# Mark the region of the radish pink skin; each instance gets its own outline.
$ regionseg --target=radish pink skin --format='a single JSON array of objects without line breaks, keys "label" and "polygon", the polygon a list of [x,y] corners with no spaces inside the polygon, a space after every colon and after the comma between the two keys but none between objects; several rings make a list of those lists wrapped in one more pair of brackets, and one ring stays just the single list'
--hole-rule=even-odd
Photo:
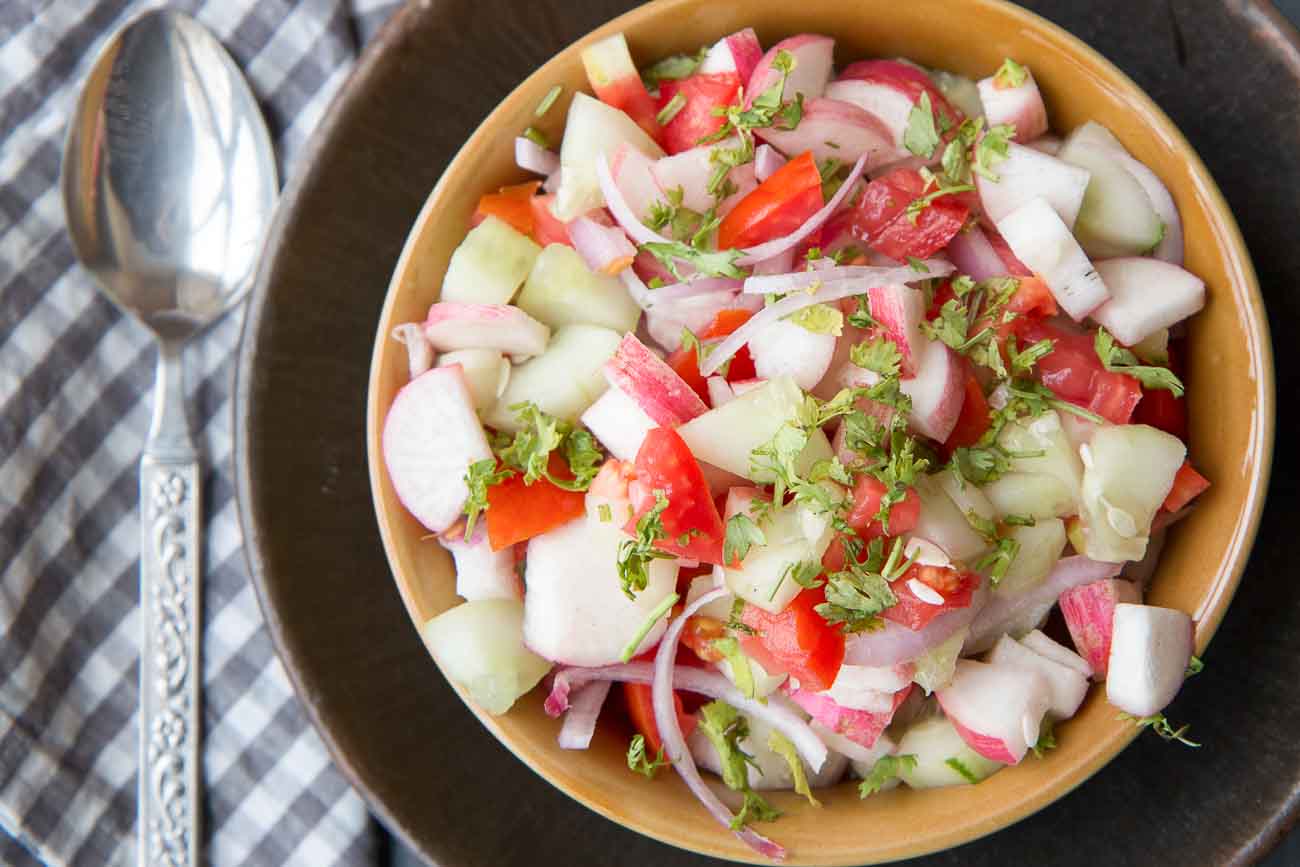
[{"label": "radish pink skin", "polygon": [[763,56],[763,50],[754,30],[749,27],[721,39],[712,49],[699,69],[699,73],[712,74],[727,72],[734,72],[742,82],[748,82]]},{"label": "radish pink skin", "polygon": [[[913,409],[909,421],[915,431],[939,442],[946,441],[955,427],[965,399],[964,382],[964,368],[959,358],[949,347],[937,342],[921,356],[916,376],[901,383],[901,389],[913,399]],[[944,365],[934,371],[927,368],[928,364]]]},{"label": "radish pink skin", "polygon": [[870,287],[868,294],[871,315],[885,329],[887,338],[896,344],[902,357],[901,368],[902,378],[907,379],[916,375],[921,336],[920,322],[924,314],[924,296],[920,291],[903,286]]},{"label": "radish pink skin", "polygon": [[1016,128],[1015,142],[1027,143],[1046,133],[1048,126],[1046,111],[1040,92],[1032,74],[1028,74],[1024,83],[1017,88],[998,88],[995,76],[980,80],[977,85],[985,111],[986,120],[989,127],[1001,124],[1011,124]]},{"label": "radish pink skin", "polygon": [[1119,579],[1104,579],[1065,591],[1059,598],[1059,605],[1076,648],[1093,669],[1094,679],[1100,681],[1106,679],[1113,635],[1113,624],[1115,605],[1140,602],[1140,592],[1134,583]]},{"label": "radish pink skin", "polygon": [[787,80],[784,98],[791,99],[795,92],[803,92],[805,101],[821,96],[829,80],[833,61],[834,40],[826,36],[814,34],[801,34],[781,41],[768,50],[757,63],[749,79],[746,89],[746,105],[752,103],[753,98],[775,83],[779,74],[772,67],[778,52],[782,50],[789,52],[795,58],[795,68]]},{"label": "radish pink skin", "polygon": [[1011,752],[1003,741],[993,737],[980,734],[964,726],[952,717],[948,717],[949,721],[960,736],[972,750],[987,759],[1005,764],[1016,764],[1023,758],[1023,754],[1018,756]]},{"label": "radish pink skin", "polygon": [[[795,129],[788,130],[773,126],[756,130],[759,137],[790,157],[811,150],[815,159],[822,160],[833,158],[855,162],[859,156],[866,154],[865,171],[872,171],[897,159],[894,134],[882,120],[854,104],[827,98],[813,98],[805,102],[803,118]],[[826,142],[835,142],[839,147],[833,147]]]},{"label": "radish pink skin", "polygon": [[845,708],[826,695],[805,690],[796,690],[790,693],[790,698],[812,716],[815,721],[866,748],[871,748],[891,721],[897,709],[910,694],[915,684],[908,684],[905,688],[894,694],[893,708],[887,712],[876,713]]},{"label": "radish pink skin", "polygon": [[[550,330],[516,306],[503,304],[479,304],[443,301],[432,305],[424,323],[425,335],[439,352],[467,348],[493,348],[512,355],[540,355],[545,349]],[[499,339],[489,346],[486,342],[463,340],[466,328],[479,329],[490,329]]]},{"label": "radish pink skin", "polygon": [[613,357],[604,366],[605,374],[611,385],[621,388],[660,426],[671,428],[676,427],[706,412],[708,408],[694,390],[665,362],[652,352],[633,335],[627,334]]}]

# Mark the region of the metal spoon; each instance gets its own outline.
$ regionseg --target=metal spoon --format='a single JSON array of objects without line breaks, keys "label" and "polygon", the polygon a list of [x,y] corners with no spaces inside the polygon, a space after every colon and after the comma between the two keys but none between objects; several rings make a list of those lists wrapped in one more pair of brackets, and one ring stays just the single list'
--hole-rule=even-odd
[{"label": "metal spoon", "polygon": [[112,302],[153,331],[159,347],[154,412],[139,471],[142,544],[140,601],[144,626],[140,668],[140,764],[137,816],[139,865],[197,865],[200,767],[200,470],[186,414],[181,353],[182,343],[237,304],[248,289],[278,194],[277,170],[263,118],[243,76],[219,43],[200,23],[177,11],[152,10],[133,20],[109,40],[88,76],[69,124],[60,185],[69,233],[77,256]]}]

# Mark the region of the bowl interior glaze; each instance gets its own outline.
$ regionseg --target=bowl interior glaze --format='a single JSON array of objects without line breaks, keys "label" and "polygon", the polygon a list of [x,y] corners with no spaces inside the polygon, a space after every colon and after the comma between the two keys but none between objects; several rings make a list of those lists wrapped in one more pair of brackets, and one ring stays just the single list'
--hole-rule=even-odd
[{"label": "bowl interior glaze", "polygon": [[[1191,322],[1187,369],[1191,454],[1213,486],[1195,511],[1172,531],[1147,601],[1188,611],[1197,620],[1196,645],[1202,652],[1219,623],[1241,574],[1259,519],[1271,456],[1273,425],[1272,352],[1255,275],[1235,222],[1202,162],[1164,113],[1111,63],[1060,28],[1018,7],[990,0],[922,0],[906,4],[881,0],[723,3],[704,0],[663,0],[622,15],[561,52],[511,93],[470,138],[435,187],[409,236],[388,291],[372,361],[367,424],[371,481],[383,542],[406,609],[417,626],[457,602],[450,559],[396,500],[378,446],[384,415],[407,375],[405,349],[387,337],[395,323],[423,319],[480,194],[525,178],[514,165],[513,137],[532,122],[534,108],[553,83],[565,85],[565,94],[539,125],[557,141],[571,93],[586,84],[579,54],[584,45],[622,29],[638,62],[695,49],[741,27],[754,26],[765,46],[800,31],[834,35],[837,65],[864,57],[902,56],[979,78],[1010,56],[1031,67],[1046,100],[1053,131],[1064,132],[1090,119],[1103,123],[1168,185],[1182,213],[1187,250],[1186,265],[1209,286],[1208,307]],[[788,847],[791,864],[861,864],[916,856],[962,843],[999,829],[1047,805],[1090,777],[1136,735],[1095,689],[1076,717],[1058,728],[1058,749],[974,786],[930,791],[893,790],[862,803],[849,783],[825,792],[821,810],[787,794],[773,797],[786,816],[761,830]],[[669,843],[717,857],[756,862],[752,853],[711,819],[672,774],[650,783],[626,770],[624,739],[599,729],[588,752],[561,751],[554,741],[560,724],[544,715],[537,690],[500,718],[470,709],[518,757],[567,794],[616,822]]]}]

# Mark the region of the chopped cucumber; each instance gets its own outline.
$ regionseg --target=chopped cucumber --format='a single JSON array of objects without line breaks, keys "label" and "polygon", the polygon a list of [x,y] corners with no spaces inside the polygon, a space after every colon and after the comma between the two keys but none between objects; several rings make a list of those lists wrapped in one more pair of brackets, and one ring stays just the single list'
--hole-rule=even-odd
[{"label": "chopped cucumber", "polygon": [[1089,171],[1091,175],[1074,229],[1076,237],[1089,257],[1102,259],[1148,253],[1160,244],[1164,233],[1164,224],[1157,214],[1150,198],[1137,180],[1107,148],[1080,142],[1078,138],[1072,136],[1066,140],[1058,154],[1058,158]]},{"label": "chopped cucumber", "polygon": [[620,334],[609,329],[591,325],[568,325],[556,330],[543,354],[514,367],[505,391],[491,410],[483,417],[486,423],[501,431],[514,432],[519,429],[512,406],[527,401],[536,404],[543,412],[574,422],[609,387],[602,370],[605,362],[614,354],[621,340]]},{"label": "chopped cucumber", "polygon": [[985,758],[967,746],[949,720],[943,717],[930,717],[912,724],[901,738],[894,752],[899,755],[913,755],[916,760],[915,766],[902,772],[904,783],[915,789],[936,788],[977,782],[987,778],[1005,765]]},{"label": "chopped cucumber", "polygon": [[1088,445],[1081,448],[1084,459],[1082,530],[1085,556],[1107,562],[1137,561],[1142,559],[1146,550],[1152,519],[1171,489],[1174,479],[1186,456],[1186,447],[1178,438],[1147,425],[1118,425],[1099,429]]},{"label": "chopped cucumber", "polygon": [[606,274],[593,272],[573,248],[562,244],[551,244],[542,250],[534,263],[516,303],[523,310],[538,320],[554,328],[572,324],[588,324],[602,326],[620,332],[635,330],[641,312],[619,280]]},{"label": "chopped cucumber", "polygon": [[738,568],[724,569],[726,583],[735,595],[773,614],[779,614],[803,588],[788,573],[804,561],[820,562],[833,536],[828,515],[818,515],[802,505],[771,509],[758,524],[768,543],[763,545],[753,545]]},{"label": "chopped cucumber", "polygon": [[468,690],[474,702],[493,715],[505,714],[517,699],[533,688],[551,668],[550,663],[525,647],[523,641],[524,604],[518,600],[484,599],[458,605],[429,620],[421,631],[427,646],[450,680]]},{"label": "chopped cucumber", "polygon": [[1006,531],[1006,537],[1016,540],[1020,546],[1017,554],[998,587],[1012,593],[1027,590],[1041,582],[1050,572],[1059,559],[1067,540],[1064,522],[1058,518],[1037,519],[1033,526],[1013,526]]},{"label": "chopped cucumber", "polygon": [[498,218],[490,216],[470,231],[452,254],[443,283],[439,300],[480,304],[508,304],[531,269],[541,250],[537,244]]}]

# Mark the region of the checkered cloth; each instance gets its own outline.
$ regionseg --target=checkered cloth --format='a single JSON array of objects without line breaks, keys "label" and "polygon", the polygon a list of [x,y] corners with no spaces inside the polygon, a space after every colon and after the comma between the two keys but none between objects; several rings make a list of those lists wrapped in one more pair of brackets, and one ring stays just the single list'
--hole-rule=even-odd
[{"label": "checkered cloth", "polygon": [[[147,5],[127,0],[0,0],[0,833],[0,864],[130,864],[134,860],[139,639],[137,463],[149,423],[154,352],[149,335],[99,296],[89,276],[74,265],[57,188],[64,126],[79,85],[107,35]],[[330,762],[326,749],[305,718],[273,649],[247,574],[233,496],[231,417],[232,362],[240,328],[241,311],[228,316],[187,350],[191,416],[204,458],[203,618],[205,861],[214,865],[362,865],[377,860],[376,832],[361,801]],[[211,28],[244,70],[267,115],[283,178],[347,73],[360,45],[397,5],[389,0],[192,0],[177,3]]]}]

